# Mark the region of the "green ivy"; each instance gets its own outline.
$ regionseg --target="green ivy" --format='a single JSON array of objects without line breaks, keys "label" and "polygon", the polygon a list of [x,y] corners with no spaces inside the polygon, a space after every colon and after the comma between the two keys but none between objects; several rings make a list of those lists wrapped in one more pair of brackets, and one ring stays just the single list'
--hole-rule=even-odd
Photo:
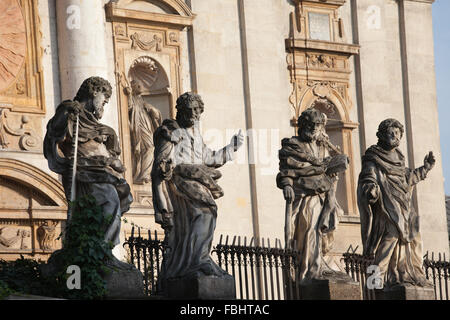
[{"label": "green ivy", "polygon": [[[0,261],[0,297],[11,291],[27,294],[50,296],[71,299],[103,299],[106,293],[106,284],[103,276],[112,271],[105,266],[106,261],[112,258],[112,252],[113,244],[104,241],[104,235],[111,222],[111,217],[105,218],[101,207],[97,205],[95,199],[91,196],[86,196],[70,203],[72,211],[71,220],[64,233],[63,249],[52,255],[52,264],[56,265],[58,272],[49,277],[44,277],[40,267],[42,263],[29,259],[22,258],[12,262]],[[81,289],[68,289],[66,283],[71,274],[67,274],[66,270],[71,265],[77,265],[81,271]]]}]

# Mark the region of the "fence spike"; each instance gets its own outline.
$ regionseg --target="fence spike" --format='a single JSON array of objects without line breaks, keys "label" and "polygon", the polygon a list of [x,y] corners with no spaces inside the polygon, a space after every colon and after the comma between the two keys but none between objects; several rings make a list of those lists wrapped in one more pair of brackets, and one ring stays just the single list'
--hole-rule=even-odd
[{"label": "fence spike", "polygon": [[131,238],[134,238],[134,228],[136,227],[132,226],[131,233]]},{"label": "fence spike", "polygon": [[222,244],[223,234],[221,234],[219,240],[219,245],[221,245]]},{"label": "fence spike", "polygon": [[262,247],[264,248],[265,247],[264,242],[264,238],[262,238]]},{"label": "fence spike", "polygon": [[244,245],[246,248],[247,239],[246,235],[244,238]]},{"label": "fence spike", "polygon": [[267,239],[268,243],[268,247],[270,250],[271,246],[270,243],[270,239],[269,238]]},{"label": "fence spike", "polygon": [[241,238],[242,237],[238,236],[238,246],[242,245],[241,244]]},{"label": "fence spike", "polygon": [[225,245],[228,245],[228,241],[229,237],[228,235],[226,236]]},{"label": "fence spike", "polygon": [[233,237],[232,246],[236,245],[235,244],[236,238],[236,236]]},{"label": "fence spike", "polygon": [[142,228],[138,227],[138,235],[139,239],[141,236],[140,229]]},{"label": "fence spike", "polygon": [[254,238],[255,237],[252,237],[249,245],[250,247],[253,246]]},{"label": "fence spike", "polygon": [[155,239],[157,242],[158,238],[157,232],[155,229],[154,231]]},{"label": "fence spike", "polygon": [[148,239],[151,241],[152,240],[151,236],[151,232],[152,231],[148,230]]}]

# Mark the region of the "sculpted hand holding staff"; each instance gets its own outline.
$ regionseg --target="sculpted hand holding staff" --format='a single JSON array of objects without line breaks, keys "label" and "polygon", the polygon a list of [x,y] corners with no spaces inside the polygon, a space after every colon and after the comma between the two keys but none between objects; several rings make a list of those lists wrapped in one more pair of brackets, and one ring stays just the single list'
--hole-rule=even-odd
[{"label": "sculpted hand holding staff", "polygon": [[[112,220],[105,233],[105,241],[110,241],[115,245],[119,244],[121,215],[128,210],[133,199],[131,195],[129,186],[123,177],[124,168],[119,157],[121,152],[117,135],[113,129],[99,122],[103,115],[105,106],[111,95],[111,86],[108,81],[99,77],[91,77],[84,81],[73,101],[69,100],[63,101],[57,108],[55,114],[47,125],[47,131],[44,141],[44,154],[52,171],[62,175],[62,183],[68,200],[74,191],[78,198],[84,195],[92,195],[103,210],[104,216],[112,216]],[[73,184],[77,190],[72,190],[72,179],[73,145],[78,138],[76,146],[76,155],[75,180]],[[78,127],[78,136],[74,133]],[[74,124],[78,118],[78,125]]]}]

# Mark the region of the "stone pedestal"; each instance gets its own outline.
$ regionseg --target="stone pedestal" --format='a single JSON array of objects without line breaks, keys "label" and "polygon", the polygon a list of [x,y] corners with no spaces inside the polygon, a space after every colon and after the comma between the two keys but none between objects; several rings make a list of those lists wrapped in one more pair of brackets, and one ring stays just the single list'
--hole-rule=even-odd
[{"label": "stone pedestal", "polygon": [[167,285],[167,295],[169,299],[182,299],[205,300],[232,300],[236,298],[235,282],[233,276],[226,277],[206,276],[202,276],[197,278],[186,279],[168,280]]},{"label": "stone pedestal", "polygon": [[316,280],[300,285],[301,296],[302,300],[361,300],[362,298],[360,287],[359,283],[351,281],[336,280],[330,279],[326,279],[322,280]]},{"label": "stone pedestal", "polygon": [[415,286],[409,285],[399,285],[397,286],[380,290],[376,290],[376,299],[379,300],[435,300],[435,295],[434,288],[430,286],[424,287]]},{"label": "stone pedestal", "polygon": [[116,268],[106,275],[104,277],[106,284],[107,293],[105,299],[139,299],[145,296],[144,292],[143,277],[141,272],[131,265],[126,265],[130,267],[124,268]]}]

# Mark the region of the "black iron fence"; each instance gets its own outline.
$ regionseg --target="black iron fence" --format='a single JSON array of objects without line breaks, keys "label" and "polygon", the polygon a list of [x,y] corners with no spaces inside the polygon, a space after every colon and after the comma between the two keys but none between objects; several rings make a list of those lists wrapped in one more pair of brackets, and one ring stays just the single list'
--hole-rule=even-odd
[{"label": "black iron fence", "polygon": [[247,243],[247,237],[236,237],[235,235],[231,241],[227,235],[225,238],[221,234],[219,242],[212,252],[220,266],[234,277],[236,282],[236,291],[237,299],[254,300],[295,300],[300,298],[300,289],[293,276],[298,273],[299,264],[297,251],[282,248],[280,239],[275,240],[274,246],[271,246],[270,239],[259,239],[251,238]]},{"label": "black iron fence", "polygon": [[[301,298],[301,294],[298,281],[294,281],[294,275],[298,273],[299,263],[297,251],[287,249],[282,247],[280,240],[276,239],[272,246],[270,239],[259,239],[243,237],[231,237],[221,235],[218,244],[212,249],[212,257],[218,264],[222,268],[235,278],[237,299],[250,300],[297,300]],[[157,282],[166,248],[163,240],[159,239],[156,230],[153,234],[149,231],[144,235],[138,227],[137,232],[137,237],[133,226],[131,236],[123,243],[128,249],[128,262],[135,265],[143,274],[146,295],[155,295],[160,291]],[[437,300],[449,300],[449,283],[450,265],[445,256],[440,254],[436,255],[427,253],[424,257],[424,262],[423,266],[428,280],[433,282]],[[375,292],[367,286],[368,277],[372,274],[368,269],[373,263],[373,259],[356,254],[354,250],[343,254],[342,261],[345,266],[346,273],[352,277],[354,281],[359,282],[364,300],[375,300]]]},{"label": "black iron fence", "polygon": [[132,227],[131,235],[123,244],[128,247],[128,263],[135,265],[137,269],[141,271],[143,275],[145,293],[148,295],[156,295],[158,291],[157,284],[158,276],[161,269],[163,255],[165,250],[164,242],[158,238],[156,230],[153,235],[149,230],[147,233],[146,238],[141,235],[141,230],[139,227],[137,237],[135,235],[135,228]]},{"label": "black iron fence", "polygon": [[[425,272],[427,280],[433,283],[435,294],[437,300],[450,300],[449,293],[449,286],[450,262],[446,260],[445,254],[436,254],[427,252],[423,261],[423,268]],[[343,260],[347,274],[351,276],[353,280],[359,282],[364,300],[375,300],[375,289],[368,289],[372,286],[368,286],[367,283],[373,271],[368,269],[373,263],[373,258],[354,253],[348,252],[343,254]]]}]

